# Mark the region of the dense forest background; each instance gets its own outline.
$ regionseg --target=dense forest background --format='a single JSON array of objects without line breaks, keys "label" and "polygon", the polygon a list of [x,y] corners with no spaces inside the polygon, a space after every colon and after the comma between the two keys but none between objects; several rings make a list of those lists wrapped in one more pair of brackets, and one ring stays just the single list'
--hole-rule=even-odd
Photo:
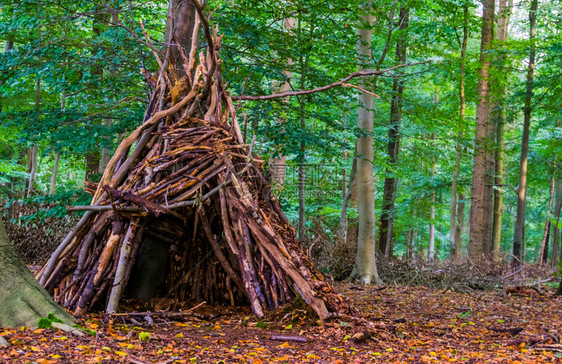
[{"label": "dense forest background", "polygon": [[[377,253],[413,261],[457,259],[539,262],[555,267],[560,258],[562,187],[560,160],[562,154],[561,95],[562,26],[559,1],[499,1],[492,16],[494,35],[487,44],[481,27],[492,2],[452,1],[271,1],[209,1],[205,6],[222,35],[222,74],[232,96],[259,96],[316,88],[336,82],[361,69],[382,70],[411,63],[378,76],[351,79],[341,87],[294,97],[240,101],[237,107],[243,121],[242,130],[248,143],[255,137],[255,151],[268,161],[267,169],[289,218],[321,269],[339,279],[349,275],[355,258],[359,213],[354,160],[367,159],[374,170]],[[159,67],[153,55],[165,48],[164,31],[168,3],[163,1],[2,1],[0,18],[0,196],[13,225],[37,230],[55,248],[59,233],[72,225],[65,206],[88,204],[87,181],[98,182],[110,156],[122,138],[141,122]],[[356,126],[361,95],[374,94],[372,133]],[[373,137],[374,159],[358,154],[354,141],[366,133]],[[480,208],[471,215],[471,197],[480,186],[484,190]],[[485,158],[484,178],[475,181],[478,156]],[[485,98],[490,106],[485,118],[476,114]],[[521,169],[525,170],[526,188],[521,199]],[[528,125],[528,156],[521,153]],[[489,95],[482,95],[482,79],[488,83]],[[521,242],[522,249],[514,251],[514,240]],[[479,243],[481,254],[470,254]],[[489,75],[482,76],[482,69],[487,67]],[[483,238],[473,240],[477,230]]]}]

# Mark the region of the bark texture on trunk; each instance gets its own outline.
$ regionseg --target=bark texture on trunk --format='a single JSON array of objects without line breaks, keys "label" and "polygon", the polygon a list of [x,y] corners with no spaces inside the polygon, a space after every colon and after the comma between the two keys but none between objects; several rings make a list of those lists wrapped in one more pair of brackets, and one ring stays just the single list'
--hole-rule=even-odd
[{"label": "bark texture on trunk", "polygon": [[560,216],[562,208],[562,179],[560,178],[559,163],[557,163],[557,176],[555,198],[554,214],[555,220],[554,227],[552,235],[552,249],[551,264],[551,268],[555,268],[557,264],[560,257],[561,244],[560,239],[561,234],[560,223]]},{"label": "bark texture on trunk", "polygon": [[[497,187],[503,184],[504,164],[504,134],[506,114],[504,105],[507,92],[507,72],[505,72],[506,62],[507,57],[505,53],[501,53],[497,60],[498,68],[497,76],[494,83],[496,87],[493,91],[494,99],[491,115],[492,122],[495,126],[496,135],[494,159],[495,163],[494,183]],[[502,218],[503,214],[503,189],[500,187],[494,189],[493,213],[492,226],[492,259],[497,263],[500,258]],[[501,47],[503,42],[507,42],[510,17],[513,4],[513,0],[500,0],[498,12],[498,26],[495,38]]]},{"label": "bark texture on trunk", "polygon": [[[378,284],[382,283],[377,271],[375,256],[375,220],[374,195],[373,148],[373,121],[374,95],[361,92],[360,97],[361,106],[358,112],[358,126],[360,130],[364,131],[358,139],[357,144],[358,157],[357,166],[358,204],[359,221],[358,242],[357,254],[354,268],[350,278],[355,279],[364,284]],[[370,29],[359,29],[357,32],[359,36],[358,48],[360,56],[371,58],[371,38],[372,34]],[[369,14],[362,17],[363,22],[371,26],[373,22],[373,16]],[[362,64],[358,65],[359,70],[363,69]]]},{"label": "bark texture on trunk", "polygon": [[[270,177],[273,190],[278,193],[282,191],[284,186],[286,171],[286,157],[283,155],[279,155],[270,159],[269,168]],[[291,90],[290,80],[292,77],[292,72],[285,70],[282,73],[286,79],[286,81],[282,83],[277,91],[279,93],[287,92]],[[285,21],[285,29],[290,35],[295,28],[296,24],[296,18],[287,18]],[[277,119],[278,124],[283,124],[286,120],[281,117]],[[289,102],[289,97],[282,99],[281,103],[288,104]],[[286,65],[290,66],[293,64],[293,60],[289,58]]]},{"label": "bark texture on trunk", "polygon": [[[393,91],[391,103],[390,120],[387,149],[388,163],[384,185],[382,208],[379,224],[379,232],[377,244],[379,253],[388,256],[393,256],[392,237],[392,228],[395,200],[398,180],[395,175],[400,147],[400,126],[402,115],[402,102],[404,90],[404,78],[396,76],[393,81]],[[407,39],[405,34],[401,33],[396,46],[396,59],[399,64],[404,64],[406,60]],[[409,8],[401,8],[399,18],[399,30],[402,32],[408,27],[409,19]]]},{"label": "bark texture on trunk", "polygon": [[23,326],[33,327],[37,325],[40,318],[46,317],[50,312],[68,324],[72,323],[73,317],[56,304],[41,285],[33,277],[9,240],[1,217],[0,220],[0,327],[10,327],[15,328]]},{"label": "bark texture on trunk", "polygon": [[471,194],[469,250],[468,253],[470,259],[475,263],[481,262],[484,256],[485,227],[485,210],[486,158],[486,141],[488,133],[488,128],[490,108],[490,102],[489,97],[490,93],[489,86],[489,82],[491,58],[490,50],[492,45],[494,16],[494,0],[482,0],[483,10],[481,39],[480,62],[478,89],[478,103],[476,115],[476,127],[474,149],[473,176]]},{"label": "bark texture on trunk", "polygon": [[548,257],[549,243],[550,238],[551,234],[551,215],[553,214],[553,210],[555,190],[555,185],[556,183],[554,175],[550,180],[549,197],[549,202],[548,206],[547,213],[541,246],[538,263],[540,266],[547,264]]},{"label": "bark texture on trunk", "polygon": [[469,13],[468,4],[463,7],[463,35],[462,42],[459,42],[461,53],[459,69],[459,109],[458,128],[457,141],[455,149],[455,161],[451,191],[450,220],[450,228],[449,232],[450,244],[450,255],[451,259],[458,259],[460,256],[461,235],[457,233],[458,224],[457,220],[458,186],[458,180],[463,152],[462,140],[464,133],[466,103],[465,90],[465,76],[466,54],[468,39],[468,21]]},{"label": "bark texture on trunk", "polygon": [[525,98],[524,115],[520,162],[520,167],[519,184],[517,196],[517,207],[516,222],[513,245],[514,265],[522,263],[524,259],[525,241],[524,231],[525,221],[526,200],[527,186],[527,173],[531,111],[531,103],[533,95],[533,82],[535,62],[535,53],[536,49],[534,41],[536,36],[536,14],[538,6],[538,0],[532,0],[529,14],[530,28],[530,49]]},{"label": "bark texture on trunk", "polygon": [[184,67],[185,59],[188,58],[192,49],[192,42],[193,30],[195,26],[197,11],[193,1],[177,0],[171,0],[169,4],[170,8],[164,39],[169,41],[170,44],[166,44],[165,47],[169,47],[170,52],[169,63],[169,67],[178,79],[186,74]]},{"label": "bark texture on trunk", "polygon": [[50,186],[49,195],[54,195],[56,187],[56,180],[58,172],[59,163],[60,159],[60,153],[56,153],[55,158],[52,174],[51,179]]}]

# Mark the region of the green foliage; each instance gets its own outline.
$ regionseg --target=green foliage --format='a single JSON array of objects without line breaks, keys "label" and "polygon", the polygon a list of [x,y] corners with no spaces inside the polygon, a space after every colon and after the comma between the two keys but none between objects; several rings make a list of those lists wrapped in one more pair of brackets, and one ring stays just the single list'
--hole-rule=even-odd
[{"label": "green foliage", "polygon": [[57,317],[52,313],[50,313],[44,318],[40,318],[38,321],[38,327],[44,329],[51,329],[53,328],[52,323],[55,322],[59,323],[63,323],[63,321]]},{"label": "green foliage", "polygon": [[[64,204],[86,204],[88,196],[80,191],[86,169],[84,155],[99,154],[102,147],[114,150],[122,134],[129,132],[143,121],[147,88],[138,68],[156,72],[158,67],[150,50],[134,38],[145,39],[138,23],[141,18],[155,46],[161,50],[167,7],[165,2],[106,2],[114,14],[102,5],[83,1],[35,2],[2,0],[0,19],[0,47],[13,40],[14,47],[0,55],[0,199],[50,206],[32,215],[18,217],[19,222],[30,224],[65,215]],[[374,157],[372,162],[376,177],[376,213],[379,217],[385,176],[399,178],[393,227],[395,255],[405,255],[407,239],[414,232],[419,255],[427,248],[429,223],[436,224],[437,256],[441,259],[448,257],[449,203],[457,143],[463,152],[458,184],[465,197],[467,218],[469,209],[478,80],[481,20],[477,1],[397,1],[395,12],[409,6],[411,14],[408,29],[399,32],[395,15],[387,54],[379,68],[385,69],[396,65],[396,40],[404,35],[408,43],[407,62],[432,60],[432,64],[405,68],[402,74],[391,72],[382,77],[365,79],[367,91],[377,93],[374,109]],[[221,49],[222,73],[232,94],[265,95],[279,92],[280,85],[288,81],[292,90],[310,89],[330,84],[357,70],[357,65],[374,68],[386,45],[392,2],[296,0],[289,3],[267,0],[209,1],[208,9],[224,36]],[[308,238],[334,240],[340,221],[343,193],[353,159],[355,138],[366,133],[356,127],[359,89],[351,87],[337,87],[325,92],[287,99],[242,102],[239,113],[246,140],[256,137],[255,150],[267,160],[280,154],[287,158],[287,174],[280,200],[290,222],[298,221],[298,167],[306,164],[305,194]],[[528,260],[536,258],[547,218],[554,222],[558,218],[547,211],[550,179],[561,177],[553,162],[562,155],[560,56],[562,49],[559,15],[559,0],[549,0],[540,4],[536,45],[537,59],[528,175],[526,243]],[[524,5],[513,9],[510,38],[506,43],[495,42],[492,51],[495,61],[491,76],[497,88],[506,86],[507,92],[500,101],[505,115],[505,185],[517,186],[526,62],[529,49],[527,15]],[[390,104],[394,75],[399,75],[405,86],[401,127],[399,162],[392,168],[387,157]],[[466,60],[466,119],[459,120],[459,68],[464,4],[469,4],[469,36]],[[358,59],[356,47],[361,5],[378,19],[371,28],[373,59]],[[510,251],[512,235],[511,218],[516,201],[509,187],[502,187],[506,209],[503,220],[502,251]],[[33,198],[23,199],[29,174],[26,153],[35,142],[39,144],[39,165]],[[55,152],[61,155],[55,195],[41,198],[49,191]],[[431,192],[436,194],[435,219],[429,218]],[[350,223],[357,221],[357,211],[352,202],[347,211]],[[286,19],[294,19],[294,27],[287,30]],[[463,232],[464,250],[468,234]],[[121,23],[115,26],[115,13]],[[357,86],[358,79],[348,81]]]},{"label": "green foliage", "polygon": [[139,335],[139,340],[142,342],[146,342],[150,341],[151,337],[150,333],[146,332],[140,332]]}]

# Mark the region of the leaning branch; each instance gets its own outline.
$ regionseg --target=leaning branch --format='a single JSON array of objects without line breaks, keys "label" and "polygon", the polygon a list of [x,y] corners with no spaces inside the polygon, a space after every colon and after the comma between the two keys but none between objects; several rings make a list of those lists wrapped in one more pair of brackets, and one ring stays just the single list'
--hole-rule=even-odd
[{"label": "leaning branch", "polygon": [[347,85],[347,82],[353,78],[370,76],[375,75],[381,75],[396,69],[429,63],[430,59],[426,61],[399,65],[384,70],[362,71],[355,72],[343,79],[328,85],[309,90],[303,90],[287,92],[269,95],[257,96],[232,96],[232,100],[264,100],[310,94],[325,91],[332,88]]}]

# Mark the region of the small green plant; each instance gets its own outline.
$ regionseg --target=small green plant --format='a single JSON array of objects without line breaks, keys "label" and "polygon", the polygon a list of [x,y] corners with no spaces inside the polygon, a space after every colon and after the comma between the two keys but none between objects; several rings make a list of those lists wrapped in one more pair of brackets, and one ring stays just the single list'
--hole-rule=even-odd
[{"label": "small green plant", "polygon": [[51,313],[49,313],[46,318],[42,318],[38,320],[38,327],[44,329],[51,329],[53,328],[52,323],[55,322],[59,323],[63,323],[63,321]]},{"label": "small green plant", "polygon": [[255,326],[258,328],[265,329],[267,329],[268,325],[268,324],[262,321],[258,321]]},{"label": "small green plant", "polygon": [[78,325],[74,324],[72,327],[83,331],[89,335],[94,337],[96,336],[96,332],[93,330],[89,329],[85,327],[82,327]]},{"label": "small green plant", "polygon": [[150,333],[146,332],[141,332],[140,334],[139,332],[139,337],[140,341],[145,342],[146,342],[150,341],[151,337]]}]

